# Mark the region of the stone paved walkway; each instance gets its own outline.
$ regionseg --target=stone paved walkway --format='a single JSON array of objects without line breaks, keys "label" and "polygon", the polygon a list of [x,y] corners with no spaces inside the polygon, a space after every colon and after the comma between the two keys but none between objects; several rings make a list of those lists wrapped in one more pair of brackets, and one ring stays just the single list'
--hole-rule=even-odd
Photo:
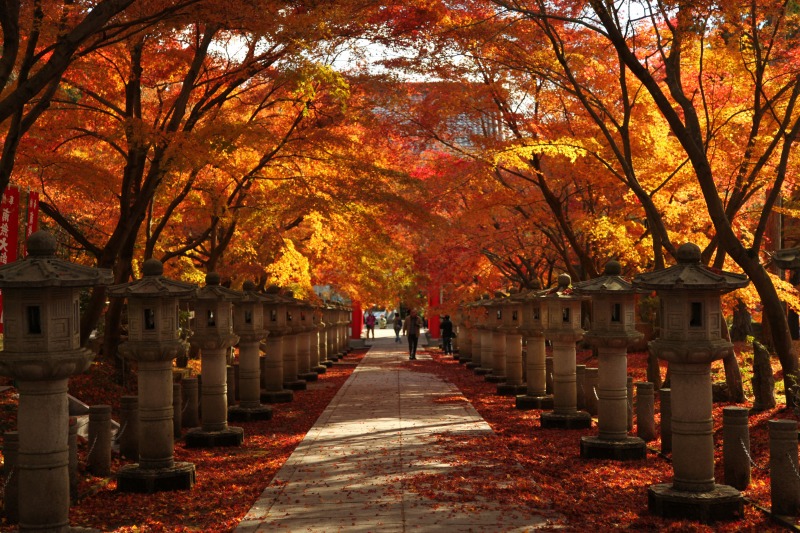
[{"label": "stone paved walkway", "polygon": [[547,527],[543,516],[503,512],[498,503],[477,494],[470,513],[464,507],[428,500],[404,487],[403,478],[421,473],[446,471],[450,468],[445,451],[435,444],[436,434],[489,432],[493,431],[469,403],[436,402],[437,398],[459,394],[456,388],[433,375],[404,369],[402,363],[408,359],[404,344],[395,344],[391,330],[378,330],[379,338],[373,341],[371,349],[236,529],[236,533],[288,531],[295,532],[426,532],[430,531],[463,532],[525,531]]}]

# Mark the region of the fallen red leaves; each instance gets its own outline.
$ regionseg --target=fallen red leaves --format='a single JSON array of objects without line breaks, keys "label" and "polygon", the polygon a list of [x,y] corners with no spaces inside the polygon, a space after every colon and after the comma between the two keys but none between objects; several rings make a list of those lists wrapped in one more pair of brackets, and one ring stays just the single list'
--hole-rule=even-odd
[{"label": "fallen red leaves", "polygon": [[[433,373],[456,386],[493,428],[495,435],[467,438],[442,436],[440,442],[449,450],[456,474],[444,476],[426,474],[412,478],[411,489],[437,501],[466,501],[478,494],[491,494],[494,501],[506,502],[509,509],[551,509],[564,517],[562,525],[571,530],[581,531],[623,529],[708,532],[715,531],[779,531],[784,529],[752,505],[746,505],[744,519],[709,526],[687,521],[666,520],[651,515],[647,509],[647,488],[650,484],[669,482],[672,475],[670,462],[658,454],[660,441],[651,442],[647,460],[627,462],[581,459],[579,455],[580,436],[596,434],[596,427],[588,430],[565,430],[543,429],[539,427],[540,410],[522,411],[515,409],[513,398],[495,395],[496,387],[437,350],[431,350],[432,360],[421,359],[407,364],[413,370]],[[793,417],[792,413],[775,409],[751,417],[751,445],[755,461],[763,466],[768,463],[767,419]],[[766,508],[770,506],[768,472],[753,469],[753,484],[743,495]],[[714,404],[717,480],[722,483],[722,409],[726,404]],[[635,381],[645,381],[646,358],[645,354],[631,354],[629,369]],[[579,354],[579,362],[596,367],[588,352]],[[481,468],[482,462],[494,465],[491,469]]]},{"label": "fallen red leaves", "polygon": [[[246,422],[235,424],[244,428],[245,439],[243,446],[234,448],[186,449],[181,441],[175,445],[175,461],[191,462],[196,466],[197,482],[192,491],[180,491],[148,495],[118,493],[114,479],[96,478],[83,472],[80,489],[81,500],[69,510],[71,526],[89,527],[109,532],[200,532],[229,532],[236,526],[308,431],[355,368],[354,364],[333,365],[304,391],[295,392],[294,402],[274,405],[273,418],[268,421]],[[108,386],[111,371],[100,363],[91,367],[96,376],[81,375],[76,377],[81,389],[81,397],[119,406],[119,395],[128,393],[118,386]],[[5,416],[13,409],[5,407],[14,403],[11,391],[0,396],[0,415]],[[362,358],[366,350],[359,350],[348,356],[345,361],[355,362]],[[85,464],[86,445],[80,445],[81,464]],[[116,471],[122,463],[116,457],[111,470]],[[3,525],[0,530],[11,531],[13,526]]]},{"label": "fallen red leaves", "polygon": [[[436,350],[430,350],[433,360],[422,359],[404,363],[410,369],[433,373],[457,386],[461,392],[437,399],[443,403],[470,402],[494,429],[494,436],[440,436],[439,441],[448,451],[453,468],[447,475],[423,474],[411,478],[406,487],[435,501],[459,502],[468,510],[476,495],[491,496],[492,500],[503,502],[509,511],[552,512],[555,522],[569,530],[593,530],[630,529],[669,531],[763,531],[783,529],[755,507],[747,504],[744,520],[707,526],[687,521],[667,521],[648,514],[646,490],[650,484],[668,482],[672,473],[668,460],[658,455],[659,441],[650,442],[651,450],[646,460],[633,462],[587,461],[579,457],[579,436],[594,434],[596,430],[547,430],[539,428],[539,411],[516,411],[512,398],[496,396],[494,386]],[[297,392],[293,403],[276,405],[272,421],[242,423],[246,440],[240,448],[187,449],[179,442],[175,449],[176,460],[194,463],[198,472],[194,490],[150,495],[117,493],[114,480],[83,475],[80,502],[71,509],[71,525],[121,532],[198,531],[229,531],[234,528],[313,424],[353,370],[354,365],[336,365],[305,391]],[[94,365],[90,373],[71,379],[71,390],[91,403],[108,403],[118,407],[120,395],[131,393],[113,382],[113,372],[103,365]],[[757,465],[768,464],[767,420],[795,415],[776,408],[751,417],[751,450]],[[769,480],[767,471],[753,468],[751,486],[744,495],[763,507],[769,508]],[[15,426],[15,391],[11,389],[0,395],[0,422],[6,430]],[[722,480],[721,412],[725,404],[714,404],[717,445],[717,480]],[[645,354],[631,354],[629,370],[636,381],[645,380]],[[579,353],[579,361],[594,367],[590,352]],[[363,358],[363,350],[346,358],[354,362]],[[83,462],[86,451],[85,443],[80,450]],[[116,457],[113,471],[122,464]]]}]

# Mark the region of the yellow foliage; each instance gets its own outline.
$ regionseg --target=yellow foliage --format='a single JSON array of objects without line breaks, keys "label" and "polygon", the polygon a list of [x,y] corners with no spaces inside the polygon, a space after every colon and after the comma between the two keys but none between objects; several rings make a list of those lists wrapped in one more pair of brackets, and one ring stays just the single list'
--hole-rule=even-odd
[{"label": "yellow foliage", "polygon": [[274,284],[286,288],[292,289],[298,298],[306,298],[313,293],[310,274],[310,265],[307,257],[299,252],[291,239],[283,239],[281,253],[277,260],[265,268],[268,279],[268,284]]}]

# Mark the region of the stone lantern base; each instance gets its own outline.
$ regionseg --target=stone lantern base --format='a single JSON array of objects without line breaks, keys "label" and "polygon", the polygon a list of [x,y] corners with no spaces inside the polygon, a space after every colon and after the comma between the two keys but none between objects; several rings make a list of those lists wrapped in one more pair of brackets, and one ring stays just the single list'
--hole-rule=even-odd
[{"label": "stone lantern base", "polygon": [[317,381],[319,377],[319,373],[316,371],[312,371],[307,373],[298,374],[298,379],[306,382]]},{"label": "stone lantern base", "polygon": [[573,413],[564,413],[546,412],[541,414],[540,423],[542,428],[551,429],[587,429],[591,427],[592,418],[588,412],[582,411],[577,411]]},{"label": "stone lantern base", "polygon": [[293,390],[284,389],[279,391],[273,391],[261,390],[260,395],[260,401],[264,403],[287,403],[293,401]]},{"label": "stone lantern base", "polygon": [[516,396],[516,408],[521,410],[540,409],[553,409],[554,406],[552,394],[543,396],[534,396],[525,394]]},{"label": "stone lantern base", "polygon": [[496,394],[502,396],[516,396],[521,394],[527,391],[527,384],[519,384],[499,383],[496,388]]},{"label": "stone lantern base", "polygon": [[121,492],[138,493],[152,493],[165,491],[184,490],[191,489],[195,482],[195,464],[183,462],[176,462],[172,467],[153,469],[142,468],[136,463],[123,466],[117,473],[117,490]]},{"label": "stone lantern base", "polygon": [[282,386],[286,389],[294,391],[303,390],[307,390],[307,381],[300,379],[295,380],[286,382],[285,380]]},{"label": "stone lantern base", "polygon": [[496,374],[491,372],[483,377],[485,381],[491,383],[504,383],[507,381],[507,377],[503,374]]},{"label": "stone lantern base", "polygon": [[270,420],[272,417],[272,409],[267,406],[242,407],[241,405],[231,406],[228,410],[228,421],[243,421]]},{"label": "stone lantern base", "polygon": [[672,484],[658,484],[648,487],[648,508],[650,512],[660,517],[696,520],[703,523],[711,523],[715,521],[741,519],[744,513],[743,499],[739,491],[731,486],[717,484],[712,491],[698,492],[693,492],[674,490]]},{"label": "stone lantern base", "polygon": [[596,436],[586,436],[581,438],[580,449],[580,456],[585,459],[608,459],[621,461],[645,459],[647,450],[645,441],[638,437],[629,436],[621,440],[614,440],[602,439]]},{"label": "stone lantern base", "polygon": [[203,448],[225,446],[240,446],[243,441],[243,428],[230,426],[225,429],[217,431],[205,430],[201,428],[193,428],[189,430],[185,436],[185,444],[187,448]]}]

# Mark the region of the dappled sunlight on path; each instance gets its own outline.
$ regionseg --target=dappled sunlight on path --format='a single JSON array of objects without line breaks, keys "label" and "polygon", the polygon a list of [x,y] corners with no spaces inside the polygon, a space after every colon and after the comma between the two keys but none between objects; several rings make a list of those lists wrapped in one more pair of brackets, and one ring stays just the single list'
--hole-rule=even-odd
[{"label": "dappled sunlight on path", "polygon": [[371,349],[235,531],[242,533],[276,531],[411,531],[523,531],[538,527],[553,527],[546,513],[508,512],[508,502],[493,501],[491,494],[476,494],[471,502],[431,500],[413,491],[412,478],[429,475],[447,475],[453,469],[447,449],[438,442],[443,435],[453,438],[492,435],[492,430],[455,387],[428,373],[410,370],[406,343],[395,343],[393,331],[388,338],[383,330],[378,330],[378,338],[368,340]]}]

